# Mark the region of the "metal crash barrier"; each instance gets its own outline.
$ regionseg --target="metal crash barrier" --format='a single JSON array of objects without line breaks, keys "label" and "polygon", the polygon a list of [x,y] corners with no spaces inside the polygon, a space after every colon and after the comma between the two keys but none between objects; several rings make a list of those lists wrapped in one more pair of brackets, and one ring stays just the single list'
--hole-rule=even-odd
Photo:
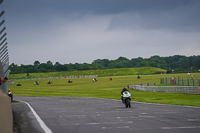
[{"label": "metal crash barrier", "polygon": [[[0,133],[13,133],[13,117],[12,112],[11,99],[7,94],[7,84],[5,83],[1,83],[0,88]],[[0,14],[0,77],[4,77],[9,75],[9,71],[10,72],[8,68],[9,64],[9,60],[7,44],[7,39],[6,37],[7,33],[5,32],[6,28],[4,25],[5,21],[3,17],[3,16],[5,13],[6,12],[1,9]],[[0,0],[0,5],[2,4],[3,0]]]}]

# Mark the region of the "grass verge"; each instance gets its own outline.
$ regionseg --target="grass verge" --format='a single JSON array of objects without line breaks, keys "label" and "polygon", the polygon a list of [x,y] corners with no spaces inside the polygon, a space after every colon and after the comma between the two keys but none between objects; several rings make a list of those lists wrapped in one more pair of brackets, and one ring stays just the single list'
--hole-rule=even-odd
[{"label": "grass verge", "polygon": [[[39,85],[33,85],[35,80],[23,80],[15,81],[15,85],[18,81],[23,85],[21,86],[12,85],[7,87],[11,90],[15,97],[16,96],[53,96],[76,97],[92,97],[101,98],[116,99],[120,99],[120,93],[123,87],[125,87],[130,84],[156,83],[160,83],[160,78],[166,78],[178,76],[183,78],[187,76],[187,74],[156,74],[154,75],[141,75],[141,79],[137,79],[137,75],[117,76],[112,76],[113,80],[111,82],[108,77],[97,77],[98,82],[93,82],[91,78],[77,78],[71,79],[74,83],[67,83],[68,79],[52,79],[53,84],[47,84],[48,80],[44,79],[38,80]],[[200,107],[200,95],[183,94],[175,93],[153,92],[147,92],[132,90],[130,90],[132,94],[132,100],[134,101],[154,103],[169,104],[177,105],[198,106]],[[200,73],[193,74],[196,77],[200,77]]]},{"label": "grass verge", "polygon": [[17,78],[15,79],[23,78],[33,78],[50,77],[60,77],[71,76],[88,75],[98,75],[99,77],[112,76],[132,75],[143,74],[141,75],[154,74],[161,73],[165,73],[167,70],[162,69],[153,67],[140,67],[136,68],[127,68],[109,69],[104,69],[94,70],[70,71],[56,72],[38,73],[29,73],[29,76],[27,77],[27,73],[15,74],[10,74],[8,78],[11,79]]}]

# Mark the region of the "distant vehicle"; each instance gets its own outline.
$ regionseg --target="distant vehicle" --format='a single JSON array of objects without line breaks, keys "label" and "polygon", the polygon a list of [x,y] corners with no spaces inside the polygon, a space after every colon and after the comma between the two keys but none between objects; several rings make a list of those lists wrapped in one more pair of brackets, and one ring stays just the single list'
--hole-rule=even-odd
[{"label": "distant vehicle", "polygon": [[125,105],[126,108],[129,108],[127,107],[131,108],[131,93],[128,91],[124,91],[122,95],[122,101]]}]

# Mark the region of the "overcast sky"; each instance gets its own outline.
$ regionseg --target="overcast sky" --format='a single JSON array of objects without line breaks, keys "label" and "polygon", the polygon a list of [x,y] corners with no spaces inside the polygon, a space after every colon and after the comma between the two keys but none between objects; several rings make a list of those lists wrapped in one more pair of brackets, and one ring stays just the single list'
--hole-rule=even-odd
[{"label": "overcast sky", "polygon": [[4,0],[2,7],[7,12],[3,15],[6,21],[5,25],[6,27],[10,63],[21,64],[27,65],[32,64],[37,60],[43,63],[45,63],[50,60],[54,63],[58,62],[62,64],[77,63],[90,63],[97,59],[105,59],[114,60],[121,56],[130,59],[139,57],[148,58],[155,55],[163,56],[184,55],[189,56],[196,55],[200,55],[200,0]]}]

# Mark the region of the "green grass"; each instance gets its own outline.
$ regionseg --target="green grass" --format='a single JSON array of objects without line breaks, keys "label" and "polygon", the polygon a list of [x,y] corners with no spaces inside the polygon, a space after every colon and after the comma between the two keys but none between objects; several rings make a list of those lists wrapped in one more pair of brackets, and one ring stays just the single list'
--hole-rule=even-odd
[{"label": "green grass", "polygon": [[[152,67],[140,67],[136,68],[127,68],[111,69],[107,69],[93,70],[75,71],[71,71],[57,72],[39,73],[29,73],[29,78],[53,77],[61,77],[70,76],[87,75],[98,75],[99,77],[112,76],[130,75],[134,75],[141,74],[145,75],[150,74],[165,73],[166,71],[166,70],[158,68]],[[19,78],[27,78],[27,73],[23,73],[21,74],[10,74],[8,78],[10,79]]]},{"label": "green grass", "polygon": [[[33,85],[34,80],[23,80],[15,81],[15,85],[18,82],[22,83],[22,86],[18,86],[14,85],[8,86],[8,90],[9,88],[15,96],[54,96],[77,97],[90,97],[103,98],[116,99],[120,99],[120,93],[123,87],[125,87],[130,84],[154,83],[159,83],[161,78],[167,78],[176,77],[183,78],[187,78],[187,74],[157,74],[153,75],[140,75],[142,79],[137,79],[137,75],[116,76],[112,76],[113,80],[109,81],[110,76],[104,77],[98,77],[96,82],[92,82],[92,78],[76,78],[72,79],[73,83],[67,83],[68,79],[50,79],[54,83],[50,85],[47,84],[48,80],[47,79],[37,80],[41,85]],[[195,106],[200,106],[200,95],[184,94],[175,93],[153,92],[147,92],[132,90],[130,90],[132,94],[132,100],[142,102],[158,103],[167,104],[182,105]],[[195,73],[193,77],[200,78],[200,73]]]}]

